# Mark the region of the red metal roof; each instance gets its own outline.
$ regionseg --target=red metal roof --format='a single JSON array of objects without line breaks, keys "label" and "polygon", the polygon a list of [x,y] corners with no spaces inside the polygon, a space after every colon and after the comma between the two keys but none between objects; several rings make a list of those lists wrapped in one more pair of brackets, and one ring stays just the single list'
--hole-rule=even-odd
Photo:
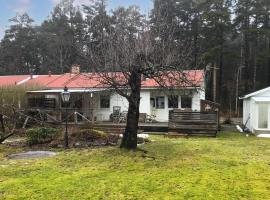
[{"label": "red metal roof", "polygon": [[25,80],[31,76],[27,75],[17,75],[15,76],[0,76],[0,86],[14,86]]},{"label": "red metal roof", "polygon": [[58,78],[62,76],[63,75],[34,75],[32,79],[30,79],[26,82],[24,83],[34,85],[40,85],[41,87],[45,87],[52,82]]},{"label": "red metal roof", "polygon": [[[68,74],[56,75],[34,75],[31,80],[30,75],[22,76],[0,76],[0,86],[11,85],[15,85],[15,82],[23,84],[35,84],[39,85],[45,89],[51,89],[62,88],[66,86],[71,89],[82,88],[106,88],[106,86],[102,80],[102,75],[97,73],[84,73],[76,74],[66,73]],[[203,85],[204,81],[204,70],[191,70],[189,71],[185,71],[182,73],[173,72],[169,72],[165,74],[158,78],[157,77],[158,81],[163,81],[162,85],[180,87],[199,87]],[[157,83],[157,80],[153,79],[147,79],[142,82],[142,88],[153,88],[160,87],[160,83]],[[118,74],[123,77],[121,73]],[[180,81],[175,81],[179,79]]]}]

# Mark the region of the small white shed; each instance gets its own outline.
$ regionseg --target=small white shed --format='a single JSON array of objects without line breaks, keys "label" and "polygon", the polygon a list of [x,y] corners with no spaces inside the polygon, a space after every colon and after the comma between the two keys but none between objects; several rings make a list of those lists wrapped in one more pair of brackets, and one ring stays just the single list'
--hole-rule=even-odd
[{"label": "small white shed", "polygon": [[247,95],[242,98],[243,100],[243,124],[253,133],[257,134],[266,133],[270,133],[270,87],[263,89]]}]

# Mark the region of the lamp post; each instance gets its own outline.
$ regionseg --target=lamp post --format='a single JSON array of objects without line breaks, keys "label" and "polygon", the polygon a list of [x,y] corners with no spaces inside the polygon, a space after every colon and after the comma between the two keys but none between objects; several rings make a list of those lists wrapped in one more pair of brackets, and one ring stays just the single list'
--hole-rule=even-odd
[{"label": "lamp post", "polygon": [[94,115],[93,102],[94,104],[93,99],[93,94],[91,91],[90,95],[91,99],[91,113],[92,117],[91,115],[91,122],[93,126],[94,123]]},{"label": "lamp post", "polygon": [[[65,126],[64,142],[64,144],[65,148],[68,148],[68,131],[67,127],[68,123],[68,108],[66,104],[65,108],[66,106],[66,111]],[[70,96],[70,92],[69,92],[67,87],[65,85],[63,92],[61,94],[62,99],[63,103],[67,104],[69,102]]]}]

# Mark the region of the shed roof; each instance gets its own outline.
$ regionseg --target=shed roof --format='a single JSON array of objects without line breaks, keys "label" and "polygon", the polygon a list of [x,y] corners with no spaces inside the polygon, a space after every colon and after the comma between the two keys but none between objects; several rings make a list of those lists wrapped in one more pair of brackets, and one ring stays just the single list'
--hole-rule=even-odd
[{"label": "shed roof", "polygon": [[270,102],[270,97],[252,97],[252,99],[256,102]]},{"label": "shed roof", "polygon": [[262,89],[249,94],[248,94],[241,98],[242,99],[247,99],[251,97],[253,97],[257,95],[265,92],[270,91],[270,87],[268,87],[263,89]]}]

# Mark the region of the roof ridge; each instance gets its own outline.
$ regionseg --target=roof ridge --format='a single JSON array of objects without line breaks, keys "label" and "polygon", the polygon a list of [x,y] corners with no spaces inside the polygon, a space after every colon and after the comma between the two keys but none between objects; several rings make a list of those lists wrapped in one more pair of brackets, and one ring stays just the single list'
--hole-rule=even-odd
[{"label": "roof ridge", "polygon": [[62,75],[58,75],[58,77],[57,77],[46,84],[46,87],[50,84],[54,82],[64,76],[66,74],[60,74]]},{"label": "roof ridge", "polygon": [[268,90],[269,88],[270,90],[270,86],[265,88],[264,88],[254,92],[248,94],[242,97],[241,99],[246,99],[255,95],[259,94]]},{"label": "roof ridge", "polygon": [[[70,77],[65,83],[64,81],[64,85],[66,85],[73,81],[75,79],[80,75],[82,74],[80,73],[76,74],[74,77]],[[67,73],[64,75],[73,75],[71,73]]]}]

